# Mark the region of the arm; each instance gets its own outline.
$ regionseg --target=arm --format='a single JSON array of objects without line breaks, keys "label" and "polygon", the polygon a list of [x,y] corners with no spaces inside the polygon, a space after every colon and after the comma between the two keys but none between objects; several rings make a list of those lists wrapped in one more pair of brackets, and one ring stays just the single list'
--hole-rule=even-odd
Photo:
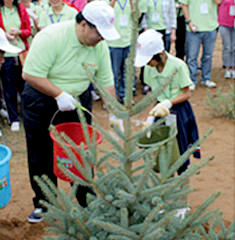
[{"label": "arm", "polygon": [[54,98],[59,95],[62,91],[62,90],[49,81],[47,78],[42,78],[33,76],[28,74],[24,72],[23,72],[22,76],[24,80],[30,84],[33,87],[39,91],[45,94]]},{"label": "arm", "polygon": [[21,22],[21,26],[19,31],[18,33],[22,39],[27,39],[31,34],[31,27],[30,23],[29,16],[25,8],[22,4],[19,4],[19,13]]},{"label": "arm", "polygon": [[196,27],[196,25],[192,23],[189,15],[188,5],[182,4],[181,5],[184,15],[186,23],[187,21],[189,26],[189,27],[192,32],[197,32]]},{"label": "arm", "polygon": [[184,101],[188,100],[191,96],[191,92],[189,88],[190,87],[186,87],[182,89],[182,93],[176,97],[170,100],[170,101],[172,104],[173,105],[184,102]]}]

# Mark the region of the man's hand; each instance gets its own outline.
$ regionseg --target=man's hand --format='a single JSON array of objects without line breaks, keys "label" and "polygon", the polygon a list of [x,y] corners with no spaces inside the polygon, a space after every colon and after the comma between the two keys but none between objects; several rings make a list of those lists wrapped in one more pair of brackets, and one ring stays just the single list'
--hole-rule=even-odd
[{"label": "man's hand", "polygon": [[110,125],[117,125],[122,132],[124,132],[124,129],[123,120],[118,118],[114,115],[111,113],[109,115],[109,119]]},{"label": "man's hand", "polygon": [[165,100],[159,103],[154,107],[153,107],[149,113],[149,115],[156,117],[164,117],[170,114],[170,111],[169,110],[172,106],[171,102],[169,100]]},{"label": "man's hand", "polygon": [[61,92],[56,98],[55,96],[55,99],[57,103],[59,110],[63,112],[66,111],[71,111],[75,109],[76,107],[77,102],[75,98],[69,94],[65,92]]}]

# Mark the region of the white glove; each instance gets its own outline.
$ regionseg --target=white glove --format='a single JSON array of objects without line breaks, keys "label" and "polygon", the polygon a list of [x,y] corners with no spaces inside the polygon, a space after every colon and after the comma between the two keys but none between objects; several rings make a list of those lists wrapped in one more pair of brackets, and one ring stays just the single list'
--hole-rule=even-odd
[{"label": "white glove", "polygon": [[170,111],[169,110],[172,106],[171,102],[169,100],[165,100],[159,103],[154,107],[153,107],[149,113],[149,115],[155,116],[156,117],[164,117],[170,114]]},{"label": "white glove", "polygon": [[56,97],[55,98],[56,101],[58,106],[59,110],[63,112],[66,111],[71,111],[75,109],[76,108],[75,106],[77,103],[76,99],[74,97],[67,93],[63,91],[64,92],[62,92]]},{"label": "white glove", "polygon": [[146,128],[153,124],[155,117],[153,116],[148,116],[145,121],[142,122],[142,129]]},{"label": "white glove", "polygon": [[122,132],[124,132],[124,129],[123,120],[118,118],[114,115],[111,113],[109,115],[109,121],[111,126],[112,124],[117,125]]},{"label": "white glove", "polygon": [[[144,129],[152,125],[154,122],[155,117],[151,116],[148,116],[146,120],[142,122],[142,129]],[[146,134],[147,138],[150,138],[151,136],[151,131],[149,130]]]}]

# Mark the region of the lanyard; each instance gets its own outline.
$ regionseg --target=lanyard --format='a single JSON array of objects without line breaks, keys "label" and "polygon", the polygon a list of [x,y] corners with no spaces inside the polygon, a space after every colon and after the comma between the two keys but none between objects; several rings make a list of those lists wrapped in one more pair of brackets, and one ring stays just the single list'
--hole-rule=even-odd
[{"label": "lanyard", "polygon": [[125,0],[124,4],[122,6],[119,0],[118,1],[117,0],[118,4],[122,10],[123,12],[125,8],[128,0]]},{"label": "lanyard", "polygon": [[154,6],[155,10],[157,6],[157,0],[153,0]]},{"label": "lanyard", "polygon": [[[49,17],[52,24],[54,24],[55,23],[53,18],[53,14],[50,14]],[[61,14],[60,13],[59,17],[56,22],[58,23],[58,21],[59,23],[63,15]]]}]

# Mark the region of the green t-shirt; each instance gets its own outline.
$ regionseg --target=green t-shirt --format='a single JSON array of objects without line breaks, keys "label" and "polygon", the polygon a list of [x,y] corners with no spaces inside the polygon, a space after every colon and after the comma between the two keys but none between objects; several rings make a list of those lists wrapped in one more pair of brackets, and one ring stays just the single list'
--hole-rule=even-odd
[{"label": "green t-shirt", "polygon": [[[169,80],[169,78],[173,76],[171,83],[165,87],[165,88],[159,95],[157,100],[162,101],[166,99],[170,100],[176,97],[182,93],[182,88],[189,86],[193,83],[192,82],[189,75],[189,71],[187,66],[184,61],[171,55],[167,53],[166,53],[168,58],[167,59],[166,64],[162,72],[160,74],[155,67],[145,66],[144,73],[144,82],[151,87],[153,91],[158,88],[159,88]],[[174,75],[175,71],[177,73]]]},{"label": "green t-shirt", "polygon": [[[10,33],[9,32],[13,29],[11,28],[20,29],[21,23],[19,15],[16,7],[14,5],[13,7],[10,11],[10,9],[3,6],[2,8],[1,6],[1,11],[4,25],[6,32]],[[25,46],[23,42],[19,36],[16,40],[12,41],[10,41],[11,44],[20,48],[23,50],[25,49]],[[7,53],[6,52],[5,57],[9,57],[18,56],[18,54]]]},{"label": "green t-shirt", "polygon": [[94,47],[88,47],[81,44],[78,40],[75,29],[75,20],[70,20],[57,24],[53,24],[40,31],[35,37],[29,50],[23,70],[23,72],[36,77],[47,78],[54,84],[61,89],[75,96],[79,95],[87,89],[90,83],[88,76],[82,65],[84,63],[87,65],[89,70],[103,87],[112,86],[113,84],[113,75],[108,47],[105,41],[101,42]]},{"label": "green t-shirt", "polygon": [[49,8],[47,12],[46,11],[42,11],[39,17],[39,26],[40,28],[48,26],[48,25],[64,21],[69,20],[75,19],[77,12],[74,8],[70,7],[65,4],[64,3],[64,7],[60,13],[61,14],[55,15],[51,7]]},{"label": "green t-shirt", "polygon": [[[188,5],[189,16],[191,20],[198,28],[197,30],[200,32],[207,31],[211,31],[215,30],[218,26],[217,13],[218,9],[218,5],[211,0],[180,0],[180,3],[183,4]],[[190,31],[189,27],[187,25],[187,31]]]},{"label": "green t-shirt", "polygon": [[162,12],[162,0],[146,0],[147,10],[148,28],[156,30],[162,30],[166,29],[166,27],[163,21]]}]

